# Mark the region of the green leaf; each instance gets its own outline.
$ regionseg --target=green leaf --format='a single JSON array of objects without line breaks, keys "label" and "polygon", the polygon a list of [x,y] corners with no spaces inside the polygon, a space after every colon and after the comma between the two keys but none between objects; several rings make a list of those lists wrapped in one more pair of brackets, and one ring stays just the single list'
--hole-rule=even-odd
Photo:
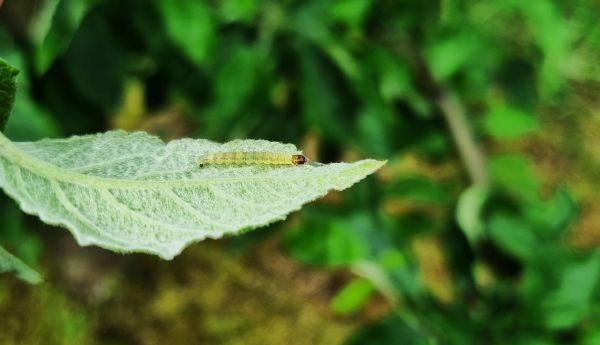
[{"label": "green leaf", "polygon": [[598,327],[588,327],[587,331],[582,337],[581,345],[591,345],[600,344],[600,329],[596,328]]},{"label": "green leaf", "polygon": [[530,222],[536,225],[540,233],[545,235],[550,238],[556,238],[561,236],[571,228],[569,226],[575,218],[578,209],[575,201],[567,190],[561,188],[557,190],[555,194],[547,200],[534,200],[523,207],[524,214]]},{"label": "green leaf", "polygon": [[472,60],[474,56],[478,56],[481,47],[477,37],[471,32],[466,31],[444,39],[435,40],[426,53],[428,61],[432,71],[433,76],[440,80],[444,80],[449,78],[468,64]]},{"label": "green leaf", "polygon": [[173,42],[180,47],[190,60],[199,65],[205,63],[211,49],[215,35],[214,22],[210,9],[205,3],[191,0],[174,1],[168,0],[158,0],[158,3],[167,33]]},{"label": "green leaf", "polygon": [[151,253],[170,260],[191,242],[233,234],[283,219],[291,212],[299,209],[303,204],[321,197],[332,189],[343,190],[380,168],[385,162],[370,160],[322,165],[282,166],[255,165],[227,166],[209,165],[199,169],[197,159],[203,155],[216,152],[260,151],[291,153],[297,152],[295,146],[261,140],[238,140],[223,144],[201,139],[185,139],[172,141],[167,145],[158,138],[142,132],[111,131],[103,134],[74,137],[62,140],[44,140],[36,142],[13,143],[0,135],[0,186],[17,201],[25,212],[36,215],[49,224],[62,225],[69,229],[81,245],[95,244],[115,251],[128,252],[135,251]]},{"label": "green leaf", "polygon": [[[326,13],[325,2],[304,2],[290,19],[290,27],[300,35],[306,38],[316,45],[347,77],[359,83],[362,77],[359,63],[351,53],[348,46],[341,43],[337,37],[335,37],[325,24],[327,20],[322,16]],[[324,77],[323,72],[330,73],[330,66],[320,66],[323,70],[319,76]],[[301,49],[305,56],[311,53],[311,49],[302,47]],[[307,73],[304,69],[302,73]],[[309,69],[308,73],[312,73]]]},{"label": "green leaf", "polygon": [[348,340],[343,343],[346,345],[387,345],[391,344],[414,345],[434,344],[433,339],[429,339],[419,331],[412,327],[396,312],[388,315],[382,318],[364,325],[357,329],[353,335]]},{"label": "green leaf", "polygon": [[547,327],[555,329],[563,329],[571,327],[578,323],[592,308],[592,300],[595,292],[598,286],[598,279],[600,276],[600,251],[597,251],[594,255],[590,256],[587,260],[567,266],[561,277],[561,283],[559,287],[549,295],[543,304],[543,311],[544,321]]},{"label": "green leaf", "polygon": [[345,216],[333,215],[320,212],[308,212],[307,219],[298,227],[287,233],[285,240],[286,247],[293,256],[303,262],[315,265],[339,266],[354,263],[369,257],[371,246],[369,235],[375,231],[373,220],[366,212],[356,212],[352,215]]},{"label": "green leaf", "polygon": [[346,24],[352,27],[359,27],[369,8],[371,4],[371,0],[339,0],[335,1],[329,9],[329,15],[334,21],[338,21]]},{"label": "green leaf", "polygon": [[73,38],[65,58],[65,67],[78,92],[87,100],[107,112],[113,111],[121,97],[121,90],[124,83],[127,59],[125,53],[117,42],[117,38],[106,19],[95,16],[89,16],[82,23],[77,33]]},{"label": "green leaf", "polygon": [[408,63],[387,51],[383,50],[379,50],[374,52],[373,53],[373,60],[371,63],[378,68],[379,85],[379,91],[381,95],[386,101],[390,102],[398,98],[409,98],[416,94],[415,87],[411,78],[411,71]]},{"label": "green leaf", "polygon": [[569,26],[569,20],[561,13],[559,5],[550,0],[526,1],[517,1],[513,0],[512,2],[517,9],[523,14],[534,37],[536,42],[539,46],[544,54],[539,77],[539,87],[544,94],[549,95],[559,90],[563,85],[568,64],[571,60],[570,55],[573,49],[571,30]]},{"label": "green leaf", "polygon": [[[37,140],[46,137],[55,137],[59,136],[61,131],[56,121],[50,114],[50,113],[41,107],[32,99],[30,94],[25,90],[22,87],[19,87],[11,117],[6,125],[5,132],[6,136],[13,140]],[[23,84],[19,83],[20,86]]]},{"label": "green leaf", "polygon": [[531,114],[509,106],[503,105],[504,106],[495,107],[485,116],[483,126],[486,133],[497,138],[505,138],[514,137],[530,133],[535,131],[539,128],[539,124],[536,118]]},{"label": "green leaf", "polygon": [[387,191],[400,197],[405,200],[409,200],[413,202],[439,205],[443,205],[448,199],[448,192],[440,183],[423,176],[415,175],[412,176],[408,175],[399,177],[388,186]]},{"label": "green leaf", "polygon": [[497,212],[491,216],[489,223],[489,234],[497,244],[509,253],[520,259],[526,260],[532,260],[538,252],[539,242],[531,225],[519,218],[515,215],[504,212]]},{"label": "green leaf", "polygon": [[40,275],[20,260],[8,252],[2,247],[0,245],[0,272],[7,272],[14,271],[18,277],[30,283],[35,284],[39,283],[43,280]]},{"label": "green leaf", "polygon": [[392,150],[390,148],[390,132],[396,134],[390,130],[390,120],[385,111],[380,111],[381,109],[374,107],[367,107],[360,112],[356,125],[357,138],[354,139],[357,141],[357,146],[360,146],[363,152],[368,152],[372,154],[384,156],[392,154]]},{"label": "green leaf", "polygon": [[245,113],[243,109],[246,102],[251,98],[252,92],[256,92],[256,85],[265,62],[261,61],[259,53],[254,49],[241,44],[233,47],[231,53],[219,68],[215,80],[215,97],[213,117],[213,122],[219,124],[227,123],[231,119]]},{"label": "green leaf", "polygon": [[3,131],[8,119],[15,99],[16,89],[16,77],[18,73],[18,70],[8,64],[2,59],[0,59],[0,131]]},{"label": "green leaf", "polygon": [[527,200],[537,199],[537,195],[539,187],[539,183],[528,162],[525,157],[518,155],[503,154],[491,157],[488,163],[491,178],[495,185],[508,192],[512,195]]},{"label": "green leaf", "polygon": [[35,102],[32,97],[29,82],[29,78],[26,67],[26,63],[20,51],[17,50],[9,34],[0,29],[0,56],[2,56],[13,66],[20,71],[16,79],[18,90],[16,94],[12,111],[4,130],[5,135],[13,140],[37,140],[46,137],[54,137],[59,136],[60,132],[59,127],[52,116]]},{"label": "green leaf", "polygon": [[473,247],[480,240],[484,233],[485,229],[485,223],[483,219],[483,210],[490,193],[487,187],[477,185],[473,185],[459,195],[456,211],[456,219],[462,230]]},{"label": "green leaf", "polygon": [[43,244],[38,233],[34,231],[25,224],[25,216],[17,206],[9,198],[2,195],[0,198],[0,243],[11,249],[11,253],[23,260],[25,262],[31,264],[37,262],[42,251]]},{"label": "green leaf", "polygon": [[80,24],[95,2],[95,0],[50,0],[43,2],[41,9],[33,20],[30,32],[32,40],[36,46],[34,58],[36,72],[40,75],[45,73],[53,63],[55,59],[64,53],[67,49]]},{"label": "green leaf", "polygon": [[303,51],[301,57],[301,79],[299,89],[300,101],[302,105],[301,113],[306,124],[312,128],[319,134],[333,138],[340,141],[346,140],[351,132],[349,125],[353,120],[346,107],[352,102],[344,98],[343,88],[338,85],[338,75],[334,73],[322,55],[312,48],[307,46]]},{"label": "green leaf", "polygon": [[336,312],[340,314],[350,314],[357,311],[363,305],[374,290],[374,286],[369,280],[362,278],[358,278],[349,283],[340,290],[331,301],[331,308]]},{"label": "green leaf", "polygon": [[257,0],[229,0],[227,1],[220,2],[220,13],[225,21],[235,21],[250,22],[256,15],[259,9]]}]

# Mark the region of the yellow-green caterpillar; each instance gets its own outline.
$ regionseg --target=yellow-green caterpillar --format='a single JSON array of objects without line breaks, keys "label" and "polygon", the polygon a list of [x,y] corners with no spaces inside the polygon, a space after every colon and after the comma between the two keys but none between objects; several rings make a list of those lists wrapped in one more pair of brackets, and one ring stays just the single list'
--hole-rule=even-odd
[{"label": "yellow-green caterpillar", "polygon": [[299,153],[295,154],[257,151],[252,151],[250,152],[225,152],[208,154],[199,158],[197,162],[200,167],[210,164],[219,165],[250,165],[254,164],[259,165],[304,165],[307,161],[305,156]]}]

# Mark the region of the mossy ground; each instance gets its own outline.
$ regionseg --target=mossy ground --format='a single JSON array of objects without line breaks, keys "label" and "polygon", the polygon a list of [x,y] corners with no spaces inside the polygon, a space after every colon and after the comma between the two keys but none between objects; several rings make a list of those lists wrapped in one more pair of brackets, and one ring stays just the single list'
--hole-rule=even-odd
[{"label": "mossy ground", "polygon": [[30,286],[9,275],[0,277],[0,319],[4,320],[0,340],[1,344],[38,344],[42,338],[45,344],[291,344],[341,344],[356,326],[385,312],[387,308],[384,301],[376,297],[364,311],[352,317],[338,317],[329,309],[329,299],[349,276],[347,272],[308,268],[282,254],[278,233],[273,233],[265,242],[237,257],[226,251],[226,240],[205,242],[194,245],[170,262],[139,254],[123,256],[94,248],[79,248],[66,233],[49,232],[57,238],[47,240],[46,262],[53,262],[45,271],[46,282],[36,286]]}]

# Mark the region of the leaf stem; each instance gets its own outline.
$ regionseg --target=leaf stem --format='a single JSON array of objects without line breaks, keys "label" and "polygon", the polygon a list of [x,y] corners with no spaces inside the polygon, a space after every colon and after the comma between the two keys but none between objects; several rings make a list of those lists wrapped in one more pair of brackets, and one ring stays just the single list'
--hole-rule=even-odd
[{"label": "leaf stem", "polygon": [[418,76],[423,92],[432,99],[444,118],[447,124],[466,171],[472,183],[476,185],[487,186],[489,182],[489,178],[486,166],[486,160],[484,155],[477,144],[463,107],[461,103],[456,96],[452,93],[434,77],[426,61],[416,48],[411,55],[418,71]]},{"label": "leaf stem", "polygon": [[442,89],[436,101],[437,105],[441,112],[448,126],[469,177],[474,184],[485,186],[489,181],[488,173],[486,168],[485,157],[483,153],[479,148],[476,142],[461,103],[457,99],[446,90]]}]

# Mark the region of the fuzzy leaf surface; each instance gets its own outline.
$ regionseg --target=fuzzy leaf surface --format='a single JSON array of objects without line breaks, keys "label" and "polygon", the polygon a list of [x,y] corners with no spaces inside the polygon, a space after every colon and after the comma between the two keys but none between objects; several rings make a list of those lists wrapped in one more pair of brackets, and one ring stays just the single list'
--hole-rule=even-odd
[{"label": "fuzzy leaf surface", "polygon": [[218,152],[260,151],[298,153],[294,145],[258,140],[237,140],[222,144],[202,139],[179,139],[166,144],[160,139],[142,132],[110,131],[102,134],[72,137],[67,139],[46,139],[35,142],[13,143],[0,135],[0,187],[18,202],[23,211],[39,216],[46,223],[67,227],[81,245],[96,245],[119,252],[148,252],[169,260],[182,251],[189,243],[207,238],[216,238],[265,225],[282,219],[308,202],[323,196],[332,189],[343,190],[380,168],[385,162],[368,159],[352,163],[336,163],[323,165],[279,166],[255,165],[224,166],[210,165],[199,168],[196,162],[203,155]]},{"label": "fuzzy leaf surface", "polygon": [[18,70],[10,65],[0,58],[0,131],[3,131],[10,114],[14,102],[16,91],[16,77],[18,73]]}]

